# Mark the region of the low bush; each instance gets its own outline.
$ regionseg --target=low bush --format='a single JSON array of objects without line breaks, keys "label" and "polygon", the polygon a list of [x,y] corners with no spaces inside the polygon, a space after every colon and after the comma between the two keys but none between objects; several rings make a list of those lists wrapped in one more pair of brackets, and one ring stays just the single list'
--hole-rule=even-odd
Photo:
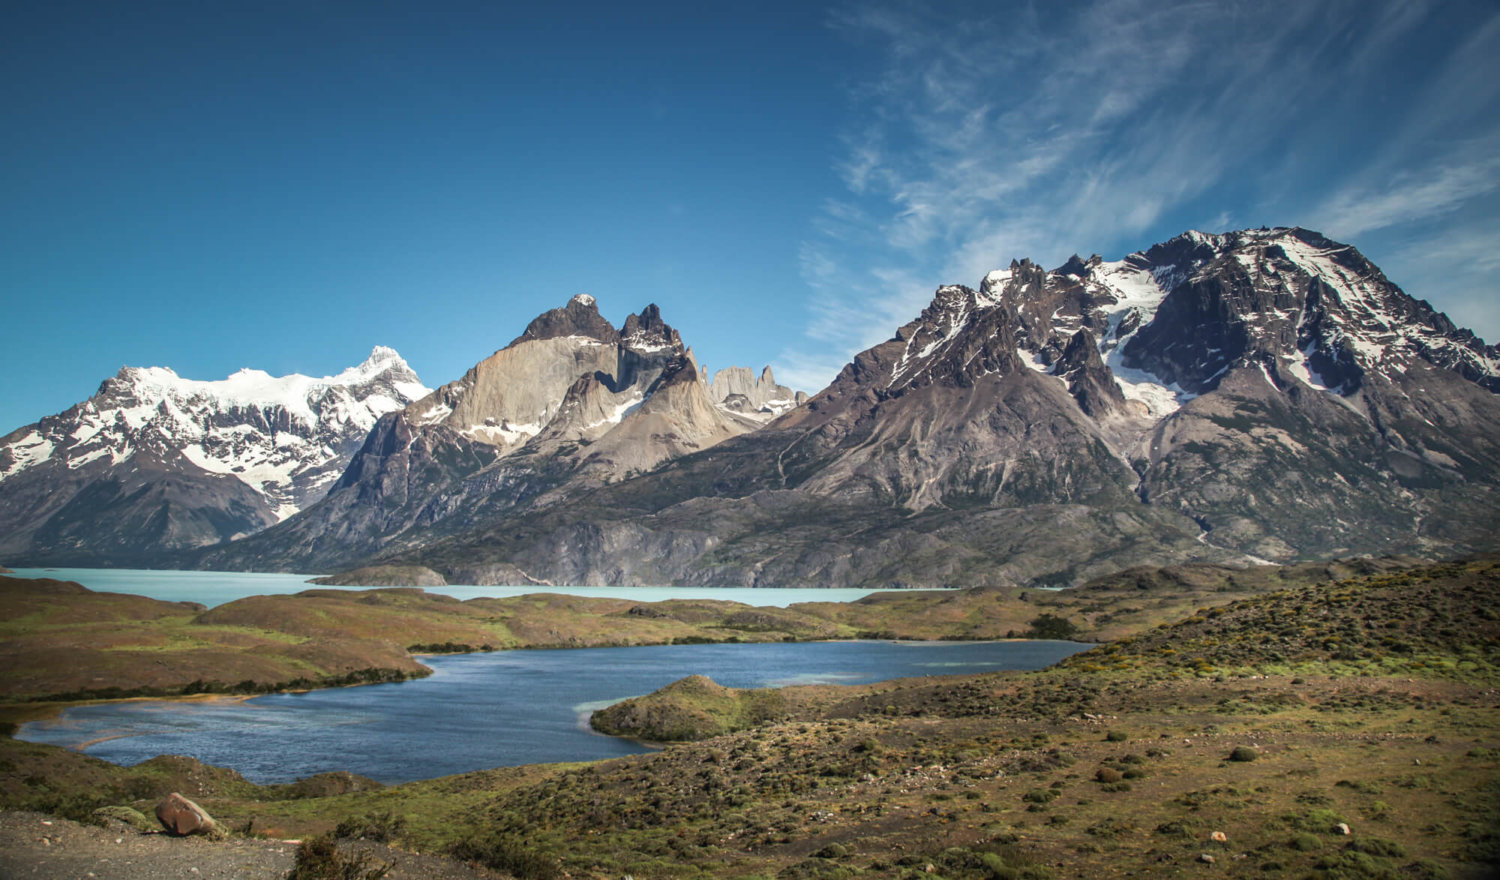
[{"label": "low bush", "polygon": [[450,855],[460,860],[473,862],[514,875],[522,880],[555,880],[564,876],[556,862],[524,841],[505,835],[494,835],[484,838],[473,838],[460,841],[450,849]]},{"label": "low bush", "polygon": [[407,821],[405,816],[395,816],[390,810],[382,813],[371,813],[362,817],[346,819],[339,823],[332,835],[338,839],[360,839],[383,843],[389,842],[405,830]]},{"label": "low bush", "polygon": [[374,859],[366,853],[354,854],[343,854],[332,836],[322,835],[304,841],[297,848],[293,870],[286,875],[286,880],[377,880],[386,876],[392,866]]}]

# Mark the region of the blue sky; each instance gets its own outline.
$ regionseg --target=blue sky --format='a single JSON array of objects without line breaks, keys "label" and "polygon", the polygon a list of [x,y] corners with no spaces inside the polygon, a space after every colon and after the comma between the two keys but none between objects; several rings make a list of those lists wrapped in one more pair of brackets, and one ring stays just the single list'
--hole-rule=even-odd
[{"label": "blue sky", "polygon": [[1053,267],[1075,252],[1116,258],[1186,230],[1301,224],[1356,245],[1405,288],[1493,342],[1500,334],[1500,9],[1492,2],[1187,2],[755,4],[557,4],[354,2],[57,2],[7,5],[0,28],[0,300],[8,332],[0,353],[0,434],[83,399],[122,365],[165,365],[190,378],[220,378],[242,367],[325,376],[361,360],[375,343],[396,347],[431,386],[450,380],[518,334],[532,316],[587,291],[614,322],[654,301],[708,367],[773,365],[780,379],[815,392],[853,352],[889,336],[947,282],[976,284],[986,271],[1024,256]]}]

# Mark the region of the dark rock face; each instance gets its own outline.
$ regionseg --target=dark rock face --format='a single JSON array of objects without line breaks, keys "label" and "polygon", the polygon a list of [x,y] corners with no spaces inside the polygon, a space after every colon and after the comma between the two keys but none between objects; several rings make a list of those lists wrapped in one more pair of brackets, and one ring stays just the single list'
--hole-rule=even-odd
[{"label": "dark rock face", "polygon": [[1097,419],[1124,407],[1125,399],[1111,373],[1102,361],[1095,339],[1087,327],[1079,329],[1071,338],[1051,371],[1066,381],[1069,391],[1086,414]]},{"label": "dark rock face", "polygon": [[677,331],[665,323],[660,314],[659,308],[654,304],[649,304],[640,314],[628,316],[620,335],[626,346],[632,350],[656,351],[669,350],[675,352],[683,351],[682,341]]},{"label": "dark rock face", "polygon": [[511,345],[528,340],[538,340],[576,336],[591,338],[607,344],[614,344],[620,341],[620,333],[599,314],[594,298],[585,294],[574,296],[563,308],[550,310],[535,318],[521,335],[512,341]]}]

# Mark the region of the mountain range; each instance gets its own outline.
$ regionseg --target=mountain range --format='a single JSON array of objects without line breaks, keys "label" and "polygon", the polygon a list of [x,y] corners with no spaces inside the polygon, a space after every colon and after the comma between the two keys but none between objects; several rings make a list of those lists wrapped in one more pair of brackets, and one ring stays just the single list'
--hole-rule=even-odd
[{"label": "mountain range", "polygon": [[148,564],[171,551],[219,543],[253,533],[290,516],[322,497],[340,475],[379,417],[429,393],[396,350],[377,346],[366,361],[333,377],[273,376],[249,368],[217,382],[185,379],[166,368],[123,368],[86,401],[0,438],[0,556],[49,564]]},{"label": "mountain range", "polygon": [[[1441,556],[1495,548],[1500,525],[1500,353],[1397,287],[1355,249],[1299,228],[1189,233],[1116,261],[1075,257],[1051,272],[1022,259],[970,286],[942,286],[924,311],[886,341],[856,355],[829,386],[809,399],[740,367],[707,374],[653,305],[614,328],[586,295],[538,317],[517,339],[431,394],[415,385],[370,417],[336,479],[325,465],[299,495],[285,479],[260,481],[280,495],[255,494],[253,467],[203,468],[201,451],[175,453],[213,479],[250,472],[245,491],[222,491],[200,520],[230,523],[148,546],[154,564],[258,570],[333,570],[371,564],[427,569],[452,583],[938,586],[1020,583],[1061,586],[1129,566],[1194,560],[1247,563],[1389,553]],[[123,463],[117,446],[69,450],[85,406],[101,411],[121,371],[90,402],[0,440],[0,553],[13,562],[104,557],[123,546],[123,537],[47,526],[70,502],[46,508],[48,492],[88,494],[71,475],[92,463]],[[174,460],[171,443],[136,440],[130,460]]]}]

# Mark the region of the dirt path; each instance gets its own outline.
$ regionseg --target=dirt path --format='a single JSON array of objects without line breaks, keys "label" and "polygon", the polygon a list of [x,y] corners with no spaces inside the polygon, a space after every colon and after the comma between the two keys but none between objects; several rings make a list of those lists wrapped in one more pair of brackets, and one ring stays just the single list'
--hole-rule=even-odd
[{"label": "dirt path", "polygon": [[[293,867],[297,844],[289,841],[240,839],[217,842],[196,838],[173,838],[163,834],[145,834],[119,826],[109,829],[83,825],[37,813],[0,811],[0,880],[234,880],[281,880]],[[343,844],[342,848],[368,851],[374,859],[394,864],[387,880],[492,880],[502,875],[479,871],[448,860],[408,853],[375,844]]]}]

